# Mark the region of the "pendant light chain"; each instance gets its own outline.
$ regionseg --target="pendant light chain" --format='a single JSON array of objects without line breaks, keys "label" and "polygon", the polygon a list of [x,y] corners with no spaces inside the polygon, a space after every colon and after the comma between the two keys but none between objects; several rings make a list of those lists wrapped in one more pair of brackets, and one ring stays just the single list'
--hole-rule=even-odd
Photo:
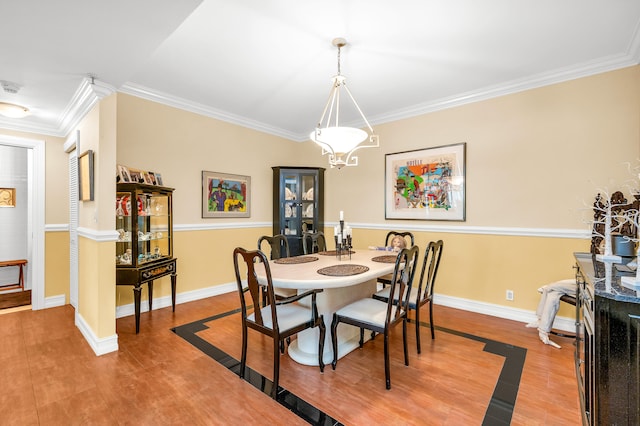
[{"label": "pendant light chain", "polygon": [[[337,74],[332,79],[332,86],[322,114],[315,129],[310,133],[310,139],[322,148],[322,155],[329,154],[329,165],[339,169],[345,166],[358,166],[358,157],[352,154],[362,148],[372,148],[379,147],[379,139],[348,88],[345,77],[341,75],[341,50],[347,43],[344,38],[334,38],[332,44],[338,48],[337,57]],[[343,89],[364,122],[369,131],[358,128],[346,126],[341,126],[340,120],[341,98],[341,89]]]}]

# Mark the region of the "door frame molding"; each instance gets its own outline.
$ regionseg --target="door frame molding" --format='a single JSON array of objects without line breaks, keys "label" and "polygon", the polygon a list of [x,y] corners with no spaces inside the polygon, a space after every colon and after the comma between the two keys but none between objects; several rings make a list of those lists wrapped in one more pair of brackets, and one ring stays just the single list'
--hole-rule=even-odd
[{"label": "door frame molding", "polygon": [[[74,260],[70,249],[69,275],[70,277],[69,288],[69,303],[78,311],[78,305],[78,234],[77,229],[79,224],[76,216],[76,224],[71,223],[71,214],[69,212],[69,240],[70,246],[75,243],[76,247]],[[64,150],[72,159],[75,158],[77,162],[77,154],[79,150],[80,138],[80,131],[76,130],[69,135],[63,146]],[[69,211],[75,202],[75,209],[78,215],[79,203],[78,199],[72,197],[70,191],[69,202]],[[69,176],[71,180],[71,170],[69,170]],[[74,233],[74,224],[75,226],[75,236]],[[77,165],[76,167],[76,175],[77,173]]]},{"label": "door frame molding", "polygon": [[32,296],[32,310],[45,309],[45,276],[44,272],[45,266],[45,149],[45,141],[16,137],[0,134],[0,145],[12,146],[30,149],[28,157],[28,233],[32,236],[28,241],[29,261],[26,272],[31,274]]}]

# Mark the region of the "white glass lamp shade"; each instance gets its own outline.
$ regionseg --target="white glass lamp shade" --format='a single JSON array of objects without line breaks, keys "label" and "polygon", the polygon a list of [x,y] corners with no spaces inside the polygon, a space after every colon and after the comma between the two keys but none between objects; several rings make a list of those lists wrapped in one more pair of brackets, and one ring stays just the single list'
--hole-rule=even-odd
[{"label": "white glass lamp shade", "polygon": [[369,137],[368,133],[361,129],[348,127],[328,127],[317,129],[310,134],[310,139],[323,147],[330,147],[334,154],[339,156],[350,152]]}]

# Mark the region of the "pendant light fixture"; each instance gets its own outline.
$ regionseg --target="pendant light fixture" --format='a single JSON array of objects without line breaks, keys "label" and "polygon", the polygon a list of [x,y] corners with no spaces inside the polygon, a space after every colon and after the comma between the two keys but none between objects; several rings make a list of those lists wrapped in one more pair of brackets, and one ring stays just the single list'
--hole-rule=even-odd
[{"label": "pendant light fixture", "polygon": [[[345,77],[340,74],[340,51],[347,43],[344,38],[335,38],[332,42],[338,49],[338,73],[332,79],[332,87],[321,117],[315,129],[310,135],[310,139],[322,148],[322,155],[329,154],[329,163],[331,167],[340,169],[344,166],[358,166],[358,157],[353,155],[359,148],[379,147],[379,140],[347,86]],[[359,128],[341,126],[339,118],[341,103],[341,92],[342,88],[347,95],[366,124],[368,132]]]}]

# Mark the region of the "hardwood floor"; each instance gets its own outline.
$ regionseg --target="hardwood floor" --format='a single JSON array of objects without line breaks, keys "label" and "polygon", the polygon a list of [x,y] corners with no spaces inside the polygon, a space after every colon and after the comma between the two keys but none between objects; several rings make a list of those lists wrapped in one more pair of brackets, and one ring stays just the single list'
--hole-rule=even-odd
[{"label": "hardwood floor", "polygon": [[[335,372],[329,364],[322,375],[317,367],[301,366],[283,354],[280,375],[281,394],[276,402],[260,389],[261,385],[269,392],[272,366],[270,339],[250,332],[248,365],[254,372],[249,380],[241,380],[234,371],[240,352],[240,319],[238,313],[229,313],[239,307],[236,292],[220,296],[177,306],[174,314],[169,307],[142,314],[140,335],[135,334],[134,316],[118,319],[119,352],[96,357],[74,324],[74,310],[69,306],[36,311],[22,311],[0,316],[0,424],[19,425],[111,425],[307,424],[309,419],[322,424],[334,422],[349,425],[394,424],[447,425],[502,424],[488,413],[510,412],[512,425],[580,425],[580,415],[571,339],[554,337],[563,348],[557,350],[538,341],[536,330],[524,328],[524,324],[435,305],[436,340],[431,340],[427,327],[422,334],[422,354],[416,354],[414,324],[408,325],[410,366],[403,366],[401,327],[396,327],[391,337],[391,390],[385,390],[382,339],[377,338],[338,361]],[[312,407],[310,416],[324,413],[322,419],[304,418],[308,407]],[[189,337],[202,345],[194,347]]]}]

